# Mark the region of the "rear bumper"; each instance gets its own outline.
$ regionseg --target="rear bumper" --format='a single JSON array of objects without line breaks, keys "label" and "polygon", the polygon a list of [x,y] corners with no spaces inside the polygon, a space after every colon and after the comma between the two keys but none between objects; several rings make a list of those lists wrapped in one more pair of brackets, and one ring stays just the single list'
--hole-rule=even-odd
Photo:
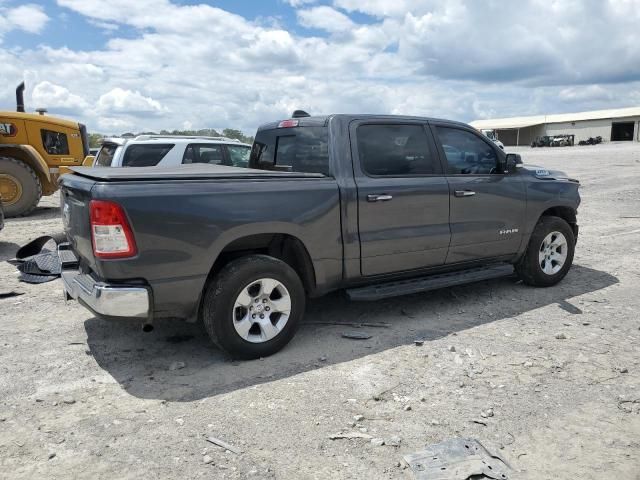
[{"label": "rear bumper", "polygon": [[146,319],[150,319],[151,296],[148,288],[137,286],[114,285],[99,281],[86,274],[82,274],[77,271],[63,270],[62,275],[66,299],[73,298],[100,316],[111,317]]}]

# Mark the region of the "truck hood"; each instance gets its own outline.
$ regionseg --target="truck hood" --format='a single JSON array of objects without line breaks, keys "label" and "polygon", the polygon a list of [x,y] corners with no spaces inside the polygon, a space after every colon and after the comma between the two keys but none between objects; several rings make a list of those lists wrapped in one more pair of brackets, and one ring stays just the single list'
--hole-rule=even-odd
[{"label": "truck hood", "polygon": [[570,177],[564,172],[557,170],[553,170],[538,166],[532,165],[525,165],[520,169],[527,175],[541,180],[550,181],[568,181],[576,183],[580,183],[578,180]]}]

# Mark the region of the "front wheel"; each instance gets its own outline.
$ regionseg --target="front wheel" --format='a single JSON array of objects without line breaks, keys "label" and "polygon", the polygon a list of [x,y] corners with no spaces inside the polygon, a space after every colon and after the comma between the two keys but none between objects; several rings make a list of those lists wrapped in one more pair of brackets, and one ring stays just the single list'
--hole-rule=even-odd
[{"label": "front wheel", "polygon": [[572,230],[568,223],[560,217],[546,216],[540,219],[532,234],[525,254],[515,266],[518,276],[528,285],[543,287],[555,285],[563,279],[572,265],[575,247],[575,238]]},{"label": "front wheel", "polygon": [[289,265],[275,258],[263,255],[252,255],[233,261],[226,265],[206,288],[203,305],[202,316],[206,330],[213,342],[235,358],[252,359],[271,355],[283,348],[292,338],[304,313],[305,305],[305,292],[299,276]]},{"label": "front wheel", "polygon": [[2,199],[6,217],[11,217],[26,216],[34,210],[43,194],[40,180],[32,168],[22,161],[7,157],[0,157],[0,196]]}]

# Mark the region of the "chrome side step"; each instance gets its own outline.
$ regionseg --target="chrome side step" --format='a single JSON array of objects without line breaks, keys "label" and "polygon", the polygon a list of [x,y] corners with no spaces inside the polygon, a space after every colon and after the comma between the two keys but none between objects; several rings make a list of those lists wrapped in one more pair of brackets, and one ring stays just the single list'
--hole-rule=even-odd
[{"label": "chrome side step", "polygon": [[371,301],[412,294],[491,279],[512,275],[514,270],[512,264],[497,264],[492,266],[474,268],[458,271],[378,284],[355,288],[346,290],[349,299],[355,301]]}]

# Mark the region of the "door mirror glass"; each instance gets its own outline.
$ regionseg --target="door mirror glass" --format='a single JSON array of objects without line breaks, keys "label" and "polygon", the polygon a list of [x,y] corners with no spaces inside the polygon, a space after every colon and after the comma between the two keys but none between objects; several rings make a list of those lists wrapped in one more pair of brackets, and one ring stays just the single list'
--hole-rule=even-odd
[{"label": "door mirror glass", "polygon": [[503,170],[504,173],[509,173],[514,171],[518,168],[523,164],[520,154],[511,153],[507,153]]}]

